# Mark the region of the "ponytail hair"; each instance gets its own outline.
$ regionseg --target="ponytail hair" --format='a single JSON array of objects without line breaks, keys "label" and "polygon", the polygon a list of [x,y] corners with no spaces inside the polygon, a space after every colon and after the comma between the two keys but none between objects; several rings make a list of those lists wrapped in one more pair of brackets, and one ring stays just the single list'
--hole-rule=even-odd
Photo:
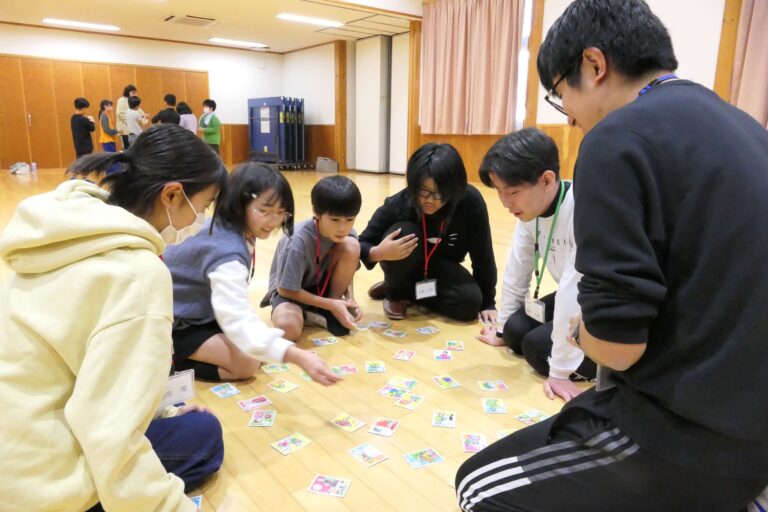
[{"label": "ponytail hair", "polygon": [[212,185],[218,186],[221,195],[226,194],[228,175],[226,168],[218,156],[204,142],[189,131],[175,124],[160,124],[153,126],[140,134],[127,151],[120,153],[100,153],[83,156],[72,164],[67,172],[72,175],[88,175],[106,170],[115,164],[121,164],[120,171],[104,177],[100,183],[108,186],[110,193],[107,203],[122,207],[138,216],[150,214],[157,196],[168,182],[177,182],[181,184],[186,195],[190,197]]}]

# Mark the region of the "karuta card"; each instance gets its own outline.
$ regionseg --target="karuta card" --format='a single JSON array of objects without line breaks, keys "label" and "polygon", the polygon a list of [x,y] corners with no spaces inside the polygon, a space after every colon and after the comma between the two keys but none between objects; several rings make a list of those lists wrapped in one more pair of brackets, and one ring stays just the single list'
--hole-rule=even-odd
[{"label": "karuta card", "polygon": [[387,329],[391,327],[392,323],[387,321],[372,321],[368,323],[369,328],[374,328]]},{"label": "karuta card", "polygon": [[476,381],[481,390],[488,391],[493,391],[500,390],[505,391],[509,389],[503,380],[494,380],[490,381]]},{"label": "karuta card", "polygon": [[417,469],[441,462],[444,460],[442,456],[432,448],[426,448],[403,455],[406,460],[412,468]]},{"label": "karuta card", "polygon": [[202,506],[202,495],[197,495],[199,496],[190,497],[191,501],[195,504],[198,510],[200,510]]},{"label": "karuta card", "polygon": [[346,375],[359,373],[358,368],[353,364],[346,365],[338,366],[333,366],[329,369],[336,375]]},{"label": "karuta card", "polygon": [[276,391],[283,393],[287,393],[299,387],[297,384],[291,382],[284,379],[278,379],[266,384],[271,388]]},{"label": "karuta card", "polygon": [[301,378],[308,382],[312,382],[312,379],[306,371],[302,371],[300,375]]},{"label": "karuta card", "polygon": [[433,412],[432,421],[432,426],[439,427],[452,428],[456,428],[456,413],[452,411],[443,411],[437,410]]},{"label": "karuta card", "polygon": [[443,349],[436,349],[432,352],[434,352],[434,359],[438,361],[448,361],[452,360],[452,351]]},{"label": "karuta card", "polygon": [[242,410],[248,412],[272,403],[265,395],[260,395],[246,400],[238,401],[237,404]]},{"label": "karuta card", "polygon": [[369,432],[375,434],[388,437],[392,436],[395,430],[399,424],[398,420],[380,417],[376,421],[369,430]]},{"label": "karuta card", "polygon": [[282,454],[287,455],[311,443],[311,440],[299,433],[295,433],[275,442],[270,445]]},{"label": "karuta card", "polygon": [[548,419],[550,416],[536,409],[532,408],[516,416],[514,418],[528,425],[532,425]]},{"label": "karuta card", "polygon": [[338,339],[334,337],[329,337],[325,338],[314,338],[312,339],[312,343],[316,346],[322,346],[334,344],[338,343]]},{"label": "karuta card", "polygon": [[423,335],[427,335],[437,333],[439,332],[439,329],[433,326],[423,326],[425,327],[420,327],[415,329],[416,332]]},{"label": "karuta card", "polygon": [[349,450],[349,452],[353,457],[367,466],[370,467],[383,461],[388,459],[388,457],[375,447],[369,443],[366,443]]},{"label": "karuta card", "polygon": [[487,442],[486,438],[483,434],[473,433],[466,433],[462,435],[463,451],[467,453],[476,453],[480,451],[487,446]]},{"label": "karuta card", "polygon": [[409,410],[413,410],[424,401],[424,396],[407,393],[399,399],[395,401],[394,405],[396,406],[405,408]]},{"label": "karuta card", "polygon": [[398,388],[405,389],[411,391],[418,383],[418,381],[414,379],[409,379],[402,377],[393,377],[386,383],[389,385]]},{"label": "karuta card", "polygon": [[515,432],[517,430],[515,429],[503,429],[505,430],[500,430],[496,431],[496,433],[498,437],[498,439],[501,439]]},{"label": "karuta card", "polygon": [[211,387],[210,390],[220,398],[227,398],[239,394],[241,391],[229,383],[224,383]]},{"label": "karuta card", "polygon": [[450,376],[448,375],[443,375],[441,376],[437,376],[433,377],[434,382],[443,389],[446,390],[459,387],[462,385]]},{"label": "karuta card", "polygon": [[485,413],[494,414],[504,414],[508,412],[504,404],[503,400],[494,398],[483,398],[482,401],[483,409]]},{"label": "karuta card", "polygon": [[416,355],[415,351],[413,351],[401,349],[396,352],[394,358],[395,360],[410,361]]},{"label": "karuta card", "polygon": [[402,397],[409,392],[402,388],[397,388],[388,384],[387,384],[378,390],[378,394],[389,397],[398,399]]},{"label": "karuta card", "polygon": [[385,336],[396,338],[403,338],[406,336],[406,332],[402,331],[394,330],[390,329],[386,329],[383,333],[384,337]]},{"label": "karuta card", "polygon": [[347,492],[351,483],[351,480],[317,474],[308,489],[311,492],[321,494],[328,496],[343,498]]},{"label": "karuta card", "polygon": [[385,363],[382,361],[366,361],[365,363],[366,373],[382,373],[386,371]]},{"label": "karuta card", "polygon": [[355,324],[355,328],[359,331],[367,331],[370,327],[370,323],[364,322],[360,322]]},{"label": "karuta card", "polygon": [[269,427],[273,426],[277,413],[275,410],[255,410],[252,415],[248,427]]},{"label": "karuta card", "polygon": [[291,368],[286,364],[268,364],[266,365],[262,365],[261,368],[265,373],[269,374],[287,371]]},{"label": "karuta card", "polygon": [[331,420],[331,423],[348,432],[354,432],[365,425],[366,423],[363,421],[355,418],[346,413],[342,413],[336,417]]},{"label": "karuta card", "polygon": [[453,340],[447,340],[446,343],[445,349],[449,350],[458,351],[463,351],[464,349],[464,345],[463,341]]}]

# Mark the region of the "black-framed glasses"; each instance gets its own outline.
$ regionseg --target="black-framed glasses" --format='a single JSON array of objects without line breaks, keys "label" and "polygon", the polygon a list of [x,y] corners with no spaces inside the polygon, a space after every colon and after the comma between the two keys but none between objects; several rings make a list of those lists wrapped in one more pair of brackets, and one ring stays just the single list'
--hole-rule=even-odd
[{"label": "black-framed glasses", "polygon": [[420,188],[418,192],[419,197],[423,199],[427,199],[432,198],[436,201],[443,202],[444,196],[439,192],[434,190],[434,192],[424,188]]},{"label": "black-framed glasses", "polygon": [[562,104],[562,99],[557,95],[556,90],[557,86],[570,74],[575,70],[582,60],[580,58],[574,65],[567,69],[553,85],[552,87],[545,96],[545,101],[562,114],[567,116],[568,115]]}]

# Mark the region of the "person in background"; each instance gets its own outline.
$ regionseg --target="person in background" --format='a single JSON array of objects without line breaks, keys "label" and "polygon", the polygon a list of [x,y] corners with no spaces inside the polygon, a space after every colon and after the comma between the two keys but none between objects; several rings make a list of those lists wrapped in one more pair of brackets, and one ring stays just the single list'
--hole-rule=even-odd
[{"label": "person in background", "polygon": [[71,128],[76,156],[76,158],[93,153],[93,143],[91,134],[95,129],[95,125],[94,118],[89,115],[85,116],[85,112],[90,106],[89,100],[79,97],[74,100],[74,105],[75,111],[71,118]]},{"label": "person in background", "polygon": [[211,99],[206,99],[203,103],[203,110],[204,114],[200,117],[199,124],[199,130],[202,134],[204,141],[218,154],[221,141],[221,124],[215,112],[217,106],[215,101]]},{"label": "person in background", "polygon": [[124,150],[128,149],[130,143],[129,138],[130,132],[128,128],[126,115],[129,108],[128,99],[132,96],[137,96],[138,94],[137,88],[133,85],[129,84],[124,88],[122,96],[117,101],[115,109],[116,115],[116,128],[120,136],[122,144]]},{"label": "person in background", "polygon": [[125,114],[126,123],[128,127],[129,135],[129,145],[134,141],[143,130],[143,126],[145,126],[149,123],[148,116],[140,107],[141,103],[140,97],[134,95],[128,99],[129,109]]},{"label": "person in background", "polygon": [[176,108],[177,113],[180,115],[180,120],[179,125],[195,134],[197,133],[198,122],[197,119],[192,110],[186,102],[179,102]]},{"label": "person in background", "polygon": [[166,105],[166,108],[159,111],[151,120],[152,124],[162,123],[165,124],[180,124],[180,116],[176,109],[176,96],[172,94],[166,94],[164,97],[164,101]]}]

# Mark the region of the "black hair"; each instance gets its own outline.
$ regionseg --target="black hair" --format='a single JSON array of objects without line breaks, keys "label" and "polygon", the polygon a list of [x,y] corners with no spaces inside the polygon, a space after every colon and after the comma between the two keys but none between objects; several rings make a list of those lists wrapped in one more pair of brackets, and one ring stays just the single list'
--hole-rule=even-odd
[{"label": "black hair", "polygon": [[107,99],[104,99],[100,101],[100,113],[102,113],[104,112],[106,107],[109,106],[113,105],[113,103],[111,100]]},{"label": "black hair", "polygon": [[553,171],[559,180],[559,158],[558,149],[552,138],[537,128],[526,128],[504,136],[494,143],[484,157],[480,166],[479,176],[483,184],[489,187],[494,187],[489,175],[494,174],[507,186],[516,186],[524,184],[535,184],[543,173],[548,170]]},{"label": "black hair", "polygon": [[631,78],[636,78],[656,69],[674,71],[678,65],[668,30],[643,0],[574,0],[553,24],[540,48],[537,65],[541,83],[546,90],[551,90],[554,84],[554,77],[569,74],[566,78],[568,84],[577,88],[580,83],[580,65],[583,51],[589,47],[599,47],[616,71]]},{"label": "black hair", "polygon": [[360,190],[354,182],[345,176],[337,175],[322,178],[316,183],[312,189],[311,194],[311,201],[315,214],[319,216],[326,213],[336,216],[350,217],[357,216],[360,210],[362,201]]},{"label": "black hair", "polygon": [[207,107],[211,108],[212,112],[216,110],[217,106],[215,101],[211,99],[207,99],[203,101],[203,107]]},{"label": "black hair", "polygon": [[79,97],[74,100],[74,105],[75,109],[80,110],[87,109],[90,105],[89,101],[85,98],[81,97]]},{"label": "black hair", "polygon": [[414,204],[418,209],[418,194],[424,180],[428,178],[433,178],[438,191],[443,197],[443,202],[449,207],[441,209],[445,215],[450,215],[457,204],[464,195],[467,184],[467,177],[466,170],[461,157],[455,148],[449,144],[427,143],[418,148],[409,159],[406,172],[407,186]]},{"label": "black hair", "polygon": [[176,109],[177,113],[181,115],[187,114],[191,114],[193,113],[191,109],[187,103],[182,101],[177,104]]},{"label": "black hair", "polygon": [[176,106],[176,96],[173,94],[168,93],[164,97],[164,102],[169,106]]},{"label": "black hair", "polygon": [[133,109],[137,107],[141,104],[141,100],[139,96],[132,96],[128,98],[128,105],[130,109]]},{"label": "black hair", "polygon": [[285,234],[292,234],[295,211],[293,194],[290,185],[282,173],[263,163],[248,162],[242,164],[235,168],[229,178],[226,196],[220,194],[216,206],[216,216],[220,222],[239,232],[244,232],[247,228],[248,207],[255,197],[272,192],[279,205],[289,214],[281,226]]},{"label": "black hair", "polygon": [[97,153],[84,156],[74,162],[67,171],[70,175],[87,175],[103,171],[118,163],[122,164],[121,171],[104,177],[101,183],[110,189],[108,203],[125,209],[138,216],[144,216],[151,211],[158,195],[168,182],[177,182],[181,184],[186,195],[190,197],[212,185],[219,186],[219,194],[227,195],[228,172],[217,154],[199,138],[186,129],[174,124],[159,124],[151,127],[140,134],[127,150],[121,153]]},{"label": "black hair", "polygon": [[128,85],[124,88],[122,96],[127,98],[129,97],[131,92],[136,92],[137,88],[133,85]]}]

